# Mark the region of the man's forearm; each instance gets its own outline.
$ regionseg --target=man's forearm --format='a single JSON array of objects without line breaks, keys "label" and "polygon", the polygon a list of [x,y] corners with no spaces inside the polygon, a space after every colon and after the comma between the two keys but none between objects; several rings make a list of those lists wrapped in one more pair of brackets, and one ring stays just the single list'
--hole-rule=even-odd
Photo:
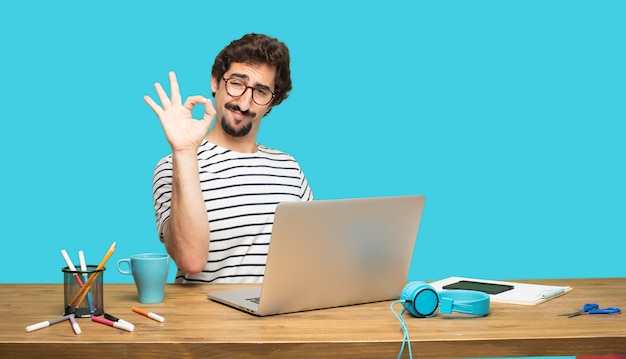
[{"label": "man's forearm", "polygon": [[187,273],[198,273],[205,267],[208,255],[208,249],[210,237],[210,229],[205,204],[200,185],[196,152],[173,152],[173,172],[170,217],[164,225],[165,244],[169,254],[175,261],[179,269]]}]

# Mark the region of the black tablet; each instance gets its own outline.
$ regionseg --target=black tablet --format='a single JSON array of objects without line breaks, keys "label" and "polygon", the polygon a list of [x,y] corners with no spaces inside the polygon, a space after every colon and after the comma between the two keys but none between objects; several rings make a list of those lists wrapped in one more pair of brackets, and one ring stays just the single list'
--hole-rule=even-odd
[{"label": "black tablet", "polygon": [[511,290],[515,287],[511,285],[488,283],[464,280],[459,281],[442,287],[443,289],[452,290],[456,289],[480,291],[489,294],[498,294],[510,290]]}]

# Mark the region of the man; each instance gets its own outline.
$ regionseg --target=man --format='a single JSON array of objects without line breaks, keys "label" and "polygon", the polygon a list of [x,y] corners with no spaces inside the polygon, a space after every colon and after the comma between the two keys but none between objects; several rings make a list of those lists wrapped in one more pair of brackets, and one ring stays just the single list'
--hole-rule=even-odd
[{"label": "man", "polygon": [[[210,100],[200,95],[188,97],[183,104],[175,74],[170,72],[170,98],[158,82],[155,86],[161,105],[148,96],[143,98],[159,118],[173,153],[157,163],[153,179],[153,194],[158,233],[168,252],[179,267],[175,282],[262,282],[275,209],[278,203],[288,201],[312,201],[313,196],[302,170],[292,156],[257,143],[256,139],[262,118],[288,96],[291,86],[288,49],[282,42],[264,35],[248,34],[230,44],[219,53],[212,68],[211,88],[214,96],[215,108]],[[196,105],[204,105],[205,111],[202,120],[192,119],[191,112]]]}]

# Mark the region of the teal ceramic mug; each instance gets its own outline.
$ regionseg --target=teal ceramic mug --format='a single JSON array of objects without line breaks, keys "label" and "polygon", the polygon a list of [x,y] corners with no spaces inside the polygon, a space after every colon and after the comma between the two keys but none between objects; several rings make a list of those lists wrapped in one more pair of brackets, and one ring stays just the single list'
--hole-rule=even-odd
[{"label": "teal ceramic mug", "polygon": [[130,256],[130,258],[121,259],[117,261],[117,269],[122,274],[133,275],[138,293],[138,298],[140,303],[150,304],[163,302],[164,298],[164,291],[169,271],[170,258],[169,255],[160,253],[144,253]]}]

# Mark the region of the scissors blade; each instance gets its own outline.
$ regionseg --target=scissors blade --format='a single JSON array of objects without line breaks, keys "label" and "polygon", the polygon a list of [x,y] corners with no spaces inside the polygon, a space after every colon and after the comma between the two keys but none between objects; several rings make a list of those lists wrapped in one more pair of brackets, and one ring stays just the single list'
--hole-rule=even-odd
[{"label": "scissors blade", "polygon": [[570,318],[580,315],[584,313],[583,311],[578,311],[567,315],[568,318]]},{"label": "scissors blade", "polygon": [[591,310],[596,309],[599,307],[598,304],[592,303],[586,303],[588,304],[584,304],[583,308],[575,312],[567,314],[563,314],[563,315],[568,317],[569,318],[577,316],[583,314],[585,314]]},{"label": "scissors blade", "polygon": [[564,316],[569,317],[577,315],[581,314],[580,313],[580,311],[575,311],[577,312],[571,312],[563,314],[559,314],[559,316]]}]

